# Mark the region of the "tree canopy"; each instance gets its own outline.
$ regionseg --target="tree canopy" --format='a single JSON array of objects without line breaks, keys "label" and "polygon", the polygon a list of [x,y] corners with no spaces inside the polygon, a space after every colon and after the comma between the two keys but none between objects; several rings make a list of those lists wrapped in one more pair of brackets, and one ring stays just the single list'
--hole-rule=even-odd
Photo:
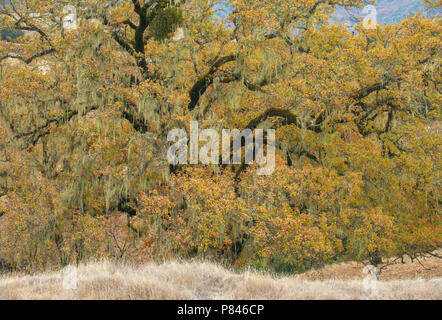
[{"label": "tree canopy", "polygon": [[[381,264],[384,258],[408,255],[416,259],[441,246],[442,234],[440,206],[441,141],[441,19],[417,14],[396,24],[365,30],[361,23],[354,30],[328,22],[336,6],[363,7],[365,0],[228,0],[233,10],[225,19],[215,15],[216,0],[167,1],[142,0],[104,1],[0,0],[0,29],[26,32],[13,42],[0,41],[0,256],[17,270],[54,267],[93,257],[112,257],[144,260],[177,257],[207,257],[242,265],[247,264],[283,270],[302,270],[337,260],[348,259]],[[256,176],[254,166],[240,165],[210,166],[170,166],[167,160],[167,133],[174,128],[188,129],[190,121],[198,121],[201,128],[276,128],[276,172],[270,176]],[[67,3],[75,7],[79,26],[71,31],[62,26]],[[440,8],[440,1],[426,1],[429,7]]]}]

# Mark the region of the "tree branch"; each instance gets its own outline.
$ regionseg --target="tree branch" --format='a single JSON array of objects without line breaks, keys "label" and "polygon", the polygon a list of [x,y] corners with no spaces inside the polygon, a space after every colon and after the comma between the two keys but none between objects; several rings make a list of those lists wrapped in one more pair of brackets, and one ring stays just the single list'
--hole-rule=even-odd
[{"label": "tree branch", "polygon": [[122,117],[130,122],[135,130],[141,133],[146,133],[148,130],[148,128],[144,120],[134,115],[135,114],[131,112],[127,109],[122,111]]},{"label": "tree branch", "polygon": [[256,129],[258,125],[266,120],[271,117],[281,117],[285,119],[287,125],[290,124],[297,124],[297,122],[298,118],[292,113],[289,110],[276,108],[270,108],[260,115],[249,122],[246,128],[251,129],[251,130]]},{"label": "tree branch", "polygon": [[16,59],[21,61],[27,64],[29,64],[36,59],[52,53],[54,53],[57,51],[54,49],[49,49],[44,51],[43,51],[32,56],[28,58],[25,58],[20,56],[9,54],[0,57],[0,62],[4,60],[9,58],[12,59]]},{"label": "tree branch", "polygon": [[[34,145],[43,137],[50,133],[49,126],[54,123],[58,125],[64,124],[71,120],[75,116],[79,114],[79,110],[71,110],[65,114],[58,117],[46,120],[44,124],[39,126],[33,130],[26,132],[19,133],[13,136],[11,140],[15,140],[23,138],[30,137],[29,143]],[[97,110],[99,106],[90,106],[84,114],[86,114],[93,110]]]},{"label": "tree branch", "polygon": [[196,82],[189,92],[189,95],[192,101],[188,105],[188,110],[194,110],[198,103],[200,98],[206,91],[213,82],[214,78],[214,75],[218,70],[221,67],[225,64],[236,60],[237,56],[232,54],[232,55],[225,56],[217,60],[211,67],[207,73]]}]

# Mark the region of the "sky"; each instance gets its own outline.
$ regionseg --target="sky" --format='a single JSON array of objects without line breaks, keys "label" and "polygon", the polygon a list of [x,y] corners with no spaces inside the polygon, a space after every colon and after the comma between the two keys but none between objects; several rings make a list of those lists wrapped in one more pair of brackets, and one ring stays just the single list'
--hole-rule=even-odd
[{"label": "sky", "polygon": [[[420,10],[425,9],[425,5],[422,4],[420,0],[378,0],[376,7],[375,5],[377,16],[377,20],[381,25],[386,24],[390,24],[394,23],[399,22],[405,18],[411,13],[416,13]],[[339,7],[335,14],[334,19],[340,22],[345,22],[343,21],[349,20],[349,16],[345,9]],[[353,10],[352,9],[353,13],[357,13],[357,10]]]},{"label": "sky", "polygon": [[[377,21],[381,24],[389,24],[397,22],[407,17],[408,13],[417,13],[420,9],[424,9],[425,7],[420,0],[379,0],[376,6],[377,14]],[[335,21],[342,22],[351,21],[350,16],[345,9],[339,7],[333,18]],[[218,12],[218,15],[222,17],[226,16],[227,14],[231,12],[230,8],[225,4],[221,4],[216,6],[216,8],[222,10]],[[357,15],[358,11],[356,10],[349,11]]]}]

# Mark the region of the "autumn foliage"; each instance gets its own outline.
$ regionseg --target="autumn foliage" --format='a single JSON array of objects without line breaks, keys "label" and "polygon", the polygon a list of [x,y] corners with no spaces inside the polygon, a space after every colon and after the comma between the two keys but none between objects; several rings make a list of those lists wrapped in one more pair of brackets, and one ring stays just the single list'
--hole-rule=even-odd
[{"label": "autumn foliage", "polygon": [[[248,265],[285,271],[301,271],[335,261],[352,260],[381,264],[386,257],[420,257],[442,246],[441,193],[441,18],[416,14],[396,24],[365,30],[361,23],[353,29],[328,22],[335,6],[363,6],[363,0],[228,0],[234,12],[221,19],[213,9],[217,1],[199,0],[187,1],[101,0],[69,1],[77,7],[78,28],[70,31],[63,27],[63,4],[57,0],[0,0],[0,29],[25,33],[11,42],[0,40],[0,259],[16,270],[32,270],[52,268],[103,257],[141,261],[199,258],[212,259],[239,266]],[[271,176],[257,176],[254,166],[238,165],[203,166],[199,165],[171,166],[167,161],[167,132],[174,128],[188,129],[190,121],[198,121],[201,128],[276,128],[276,170]],[[429,7],[440,8],[440,1],[426,1]]]}]

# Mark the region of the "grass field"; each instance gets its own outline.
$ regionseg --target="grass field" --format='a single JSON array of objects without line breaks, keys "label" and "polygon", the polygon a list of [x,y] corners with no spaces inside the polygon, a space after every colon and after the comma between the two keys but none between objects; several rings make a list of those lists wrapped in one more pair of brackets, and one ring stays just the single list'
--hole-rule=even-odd
[{"label": "grass field", "polygon": [[[431,274],[413,273],[412,269],[422,267],[415,264],[395,273],[390,271],[389,280],[381,280],[367,285],[361,265],[347,264],[331,266],[319,271],[314,271],[303,275],[282,277],[249,271],[234,273],[216,264],[192,262],[184,263],[171,262],[161,265],[148,264],[140,266],[132,266],[112,263],[107,261],[80,265],[77,270],[77,289],[67,288],[65,284],[66,273],[56,272],[31,276],[5,275],[0,278],[0,299],[174,299],[438,299],[442,299],[442,281],[440,264],[436,259],[434,263],[424,262],[431,267],[425,267],[425,272],[431,270]],[[410,280],[403,280],[406,272],[409,276]]]}]

